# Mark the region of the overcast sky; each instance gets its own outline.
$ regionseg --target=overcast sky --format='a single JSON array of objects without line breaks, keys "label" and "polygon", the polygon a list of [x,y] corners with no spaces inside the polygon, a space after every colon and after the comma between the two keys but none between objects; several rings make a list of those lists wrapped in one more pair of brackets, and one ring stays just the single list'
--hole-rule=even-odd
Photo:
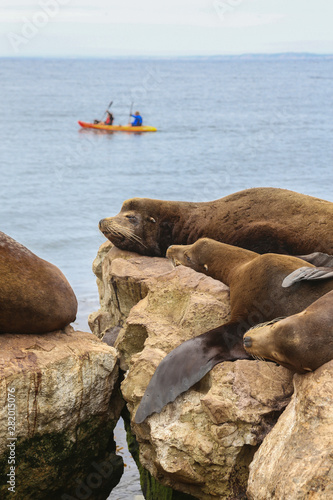
[{"label": "overcast sky", "polygon": [[333,53],[333,0],[36,0],[1,0],[0,11],[0,56],[71,56],[160,55],[194,55],[293,52]]}]

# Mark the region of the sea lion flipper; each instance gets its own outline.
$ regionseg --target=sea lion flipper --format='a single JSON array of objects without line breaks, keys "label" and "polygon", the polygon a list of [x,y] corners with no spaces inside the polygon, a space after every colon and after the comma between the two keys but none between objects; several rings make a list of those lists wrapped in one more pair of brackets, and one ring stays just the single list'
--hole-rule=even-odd
[{"label": "sea lion flipper", "polygon": [[324,266],[333,268],[333,255],[331,255],[321,252],[313,252],[313,253],[306,255],[301,255],[297,256],[297,257],[310,263],[317,267],[322,267]]},{"label": "sea lion flipper", "polygon": [[[134,419],[136,423],[141,423],[152,413],[159,413],[166,404],[175,400],[177,396],[187,390],[204,376],[215,364],[210,357],[207,357],[202,348],[202,341],[199,337],[187,341],[180,345],[168,354],[161,362],[157,368],[144,394],[137,411]],[[200,363],[200,369],[197,367]]]},{"label": "sea lion flipper", "polygon": [[137,424],[143,422],[147,417],[153,413],[159,413],[166,404],[175,400],[177,396],[189,389],[217,364],[226,360],[231,360],[250,357],[245,352],[242,345],[242,340],[243,332],[239,335],[233,335],[234,325],[229,329],[227,324],[223,326],[205,333],[195,338],[189,340],[181,344],[173,350],[161,361],[148,385],[137,411],[134,420]]},{"label": "sea lion flipper", "polygon": [[290,274],[286,276],[282,283],[282,287],[286,288],[289,287],[295,283],[304,280],[318,280],[332,278],[333,276],[333,269],[330,267],[301,267]]}]

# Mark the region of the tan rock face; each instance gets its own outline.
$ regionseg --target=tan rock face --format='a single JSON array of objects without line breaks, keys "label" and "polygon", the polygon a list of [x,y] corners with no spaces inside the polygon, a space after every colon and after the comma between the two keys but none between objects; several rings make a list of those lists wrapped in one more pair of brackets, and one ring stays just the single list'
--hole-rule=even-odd
[{"label": "tan rock face", "polygon": [[[132,424],[140,444],[140,461],[155,477],[159,478],[163,483],[202,499],[219,498],[232,498],[246,489],[248,466],[258,445],[273,426],[281,409],[286,403],[286,397],[291,393],[290,375],[285,369],[275,367],[273,381],[270,367],[261,362],[251,361],[238,361],[234,363],[227,362],[216,367],[194,388],[177,398],[175,402],[166,406],[163,411],[148,418],[145,424],[139,426]],[[125,398],[133,401],[135,392],[132,388],[137,372],[130,369],[122,388]],[[244,386],[243,376],[248,379]],[[263,382],[259,388],[258,379]]]},{"label": "tan rock face", "polygon": [[[292,392],[291,373],[284,368],[266,362],[242,360],[234,363],[226,362],[217,366],[190,390],[178,397],[175,402],[166,406],[161,413],[152,415],[141,425],[132,424],[132,428],[140,444],[140,461],[161,483],[204,500],[208,499],[233,498],[246,490],[249,464],[259,444],[275,423],[280,413],[288,402]],[[102,293],[100,314],[110,314],[111,323],[103,325],[104,331],[120,323],[122,327],[116,342],[122,369],[127,371],[121,389],[130,412],[133,416],[152,375],[162,358],[175,347],[186,340],[225,323],[229,317],[229,293],[227,287],[219,282],[182,266],[173,269],[166,259],[142,257],[125,253],[126,258],[122,259],[122,252],[106,254],[99,277],[99,288]],[[113,297],[118,290],[117,301],[111,300],[118,311],[110,312],[110,303],[106,297]],[[129,310],[128,293],[132,304],[127,317],[124,312]],[[96,335],[103,335],[103,331],[96,329]]]},{"label": "tan rock face", "polygon": [[154,258],[143,258],[137,254],[129,252],[121,251],[115,247],[108,241],[101,246],[97,256],[93,264],[93,271],[97,277],[97,284],[99,292],[100,302],[100,310],[89,315],[89,325],[92,331],[97,337],[102,338],[107,331],[116,326],[123,326],[127,318],[132,307],[143,298],[145,297],[148,291],[146,281],[153,277],[170,272],[172,265],[166,259]]},{"label": "tan rock face", "polygon": [[256,454],[250,468],[248,495],[250,499],[260,500],[269,499],[283,500],[288,499],[297,500],[310,499],[317,500],[333,498],[333,460],[332,455],[333,439],[333,360],[318,369],[313,373],[294,376],[295,391],[290,403],[274,428],[266,438]]},{"label": "tan rock face", "polygon": [[[16,493],[18,498],[31,499],[45,498],[45,490],[49,499],[65,492],[74,494],[80,481],[85,482],[91,473],[98,473],[92,463],[109,462],[105,467],[111,472],[110,466],[118,476],[121,466],[108,443],[109,438],[121,412],[122,402],[115,397],[111,402],[111,396],[116,385],[118,376],[117,353],[114,349],[101,342],[90,333],[74,331],[70,326],[64,330],[41,335],[27,334],[0,334],[0,474],[1,478],[0,497],[8,493],[6,483],[3,478],[9,472],[7,440],[15,437],[15,453]],[[112,482],[112,472],[105,483]],[[94,498],[100,498],[96,489]],[[10,429],[7,425],[9,421],[13,423]]]}]

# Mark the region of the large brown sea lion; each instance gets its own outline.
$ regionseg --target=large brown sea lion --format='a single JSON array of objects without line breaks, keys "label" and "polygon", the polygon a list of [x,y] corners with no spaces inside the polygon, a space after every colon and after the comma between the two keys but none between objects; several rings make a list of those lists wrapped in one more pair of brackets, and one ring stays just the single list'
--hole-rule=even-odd
[{"label": "large brown sea lion", "polygon": [[265,358],[276,362],[298,373],[313,371],[325,363],[333,359],[333,290],[320,298],[300,313],[281,319],[258,325],[246,332],[244,339],[244,346],[247,352],[256,357]]},{"label": "large brown sea lion", "polygon": [[0,231],[0,333],[45,333],[61,329],[75,320],[77,309],[77,302],[74,292],[63,274],[57,267],[35,255],[25,247]]},{"label": "large brown sea lion", "polygon": [[150,256],[163,256],[171,244],[190,244],[202,237],[206,237],[261,253],[273,252],[294,255],[322,252],[333,255],[333,203],[287,190],[275,188],[254,188],[235,193],[215,201],[196,203],[134,198],[124,202],[120,213],[114,217],[107,218],[100,221],[99,227],[103,234],[119,248]]},{"label": "large brown sea lion", "polygon": [[164,406],[201,379],[214,366],[222,361],[252,358],[243,348],[243,335],[252,326],[278,317],[291,315],[301,311],[317,299],[333,289],[333,279],[303,281],[287,288],[282,288],[282,283],[291,273],[300,268],[317,269],[312,265],[296,257],[276,254],[267,254],[261,255],[248,250],[218,242],[214,240],[204,238],[189,246],[171,246],[166,254],[176,264],[182,264],[220,280],[230,287],[230,300],[231,316],[229,322],[215,329],[202,334],[183,343],[168,354],[162,361],[155,372],[140,403],[134,420],[139,423],[152,413],[160,411]]}]

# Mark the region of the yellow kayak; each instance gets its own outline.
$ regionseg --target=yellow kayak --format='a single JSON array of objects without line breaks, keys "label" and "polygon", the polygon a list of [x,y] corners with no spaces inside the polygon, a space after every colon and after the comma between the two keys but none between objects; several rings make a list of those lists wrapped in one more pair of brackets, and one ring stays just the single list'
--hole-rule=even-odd
[{"label": "yellow kayak", "polygon": [[79,125],[84,128],[90,128],[99,130],[103,130],[111,132],[119,131],[130,132],[140,133],[143,132],[154,132],[158,130],[154,127],[150,126],[142,126],[120,125],[105,125],[104,123],[100,123],[96,124],[83,122],[82,121],[78,121]]}]

